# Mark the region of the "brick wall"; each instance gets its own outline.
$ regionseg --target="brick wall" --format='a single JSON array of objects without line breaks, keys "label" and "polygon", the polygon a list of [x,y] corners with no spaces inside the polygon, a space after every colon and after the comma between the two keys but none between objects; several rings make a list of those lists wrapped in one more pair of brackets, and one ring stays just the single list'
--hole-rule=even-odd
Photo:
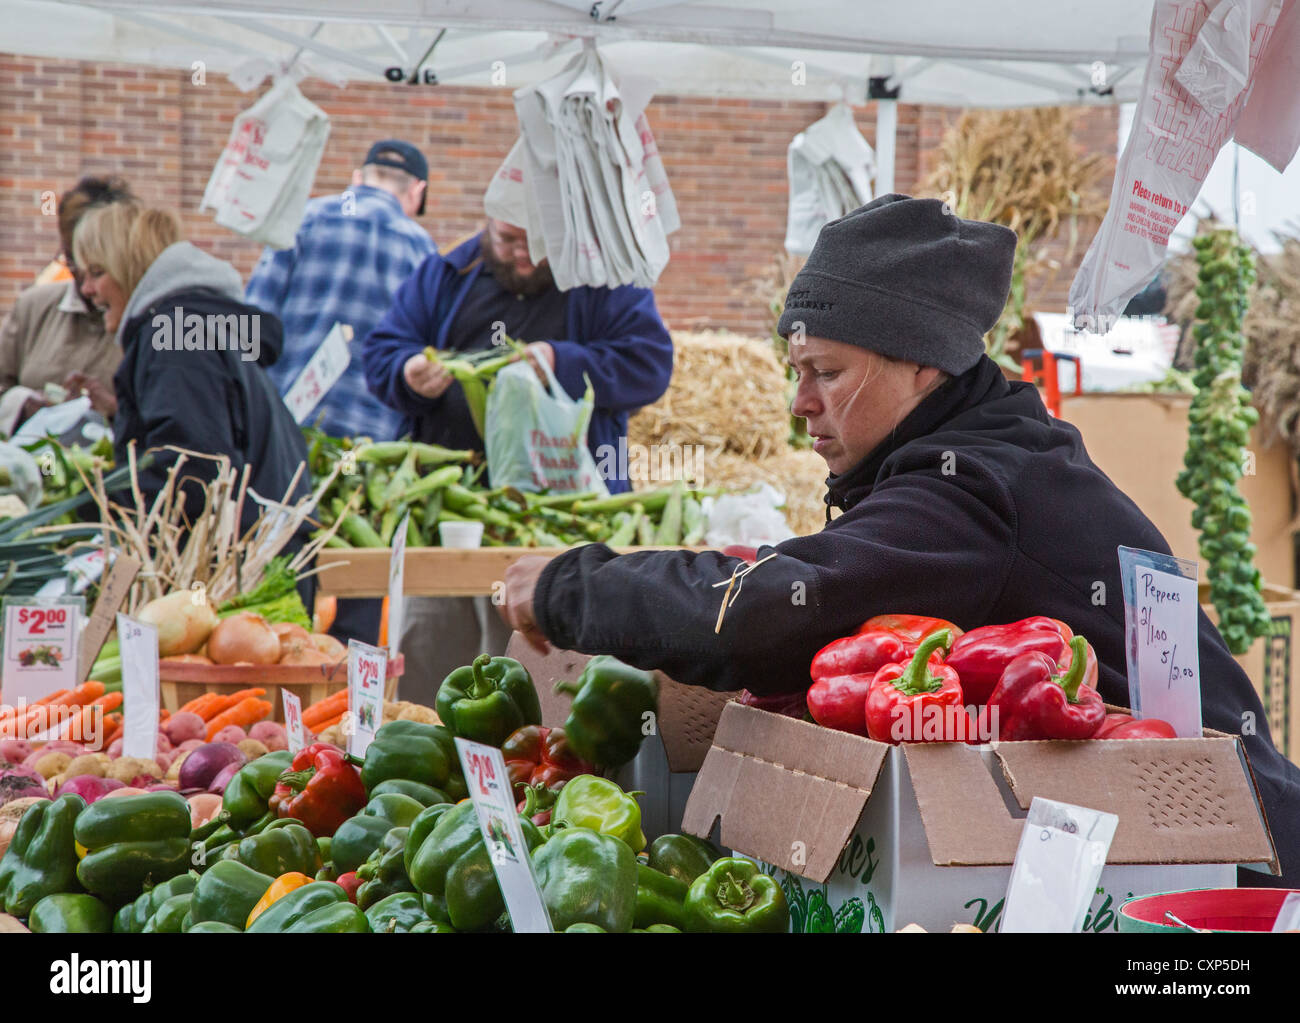
[{"label": "brick wall", "polygon": [[[260,248],[213,224],[210,214],[196,210],[234,115],[253,101],[217,74],[194,86],[189,72],[0,55],[0,313],[58,250],[55,218],[42,214],[42,194],[60,192],[84,173],[120,172],[144,198],[179,209],[191,240],[249,273]],[[663,317],[676,327],[717,326],[756,333],[766,330],[765,302],[754,295],[754,282],[770,272],[781,249],[786,217],[786,148],[793,135],[826,112],[825,103],[695,98],[666,95],[655,99],[649,112],[684,224],[671,238],[672,258],[655,291]],[[440,247],[448,247],[481,224],[483,188],[518,133],[509,90],[354,83],[343,90],[315,80],[304,83],[303,93],[329,113],[333,128],[312,194],[341,192],[371,142],[384,137],[404,137],[423,147],[431,162],[428,209],[422,221]],[[909,192],[932,165],[933,150],[956,109],[901,105],[898,119],[896,189]],[[1115,110],[1090,109],[1080,118],[1079,144],[1090,151],[1114,152]],[[1037,285],[1030,300],[1048,306],[1061,305],[1086,238],[1070,265],[1063,267],[1054,283]],[[875,104],[857,111],[858,125],[869,141],[875,136]]]}]

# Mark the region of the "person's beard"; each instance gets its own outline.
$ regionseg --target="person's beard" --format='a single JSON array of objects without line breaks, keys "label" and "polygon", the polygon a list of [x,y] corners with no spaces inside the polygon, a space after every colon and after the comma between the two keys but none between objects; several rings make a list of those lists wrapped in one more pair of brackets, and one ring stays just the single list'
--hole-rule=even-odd
[{"label": "person's beard", "polygon": [[526,276],[519,273],[513,263],[500,262],[493,253],[490,239],[485,238],[480,250],[485,264],[501,287],[511,293],[530,297],[538,295],[554,287],[554,281],[548,261],[544,261],[534,267],[533,271]]}]

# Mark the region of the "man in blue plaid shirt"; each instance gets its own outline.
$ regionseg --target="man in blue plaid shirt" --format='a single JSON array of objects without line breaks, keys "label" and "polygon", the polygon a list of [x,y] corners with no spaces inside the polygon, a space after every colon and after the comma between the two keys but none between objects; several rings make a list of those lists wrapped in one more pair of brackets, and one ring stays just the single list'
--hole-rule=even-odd
[{"label": "man in blue plaid shirt", "polygon": [[397,438],[403,417],[377,400],[367,389],[359,344],[387,313],[396,290],[436,247],[426,231],[411,218],[423,214],[429,165],[415,145],[399,140],[384,140],[372,146],[361,170],[354,172],[352,188],[342,194],[310,200],[292,249],[266,249],[251,275],[246,291],[246,301],[276,315],[284,323],[284,351],[268,372],[282,395],[291,387],[336,322],[352,326],[354,342],[350,366],[307,418],[332,436],[368,436],[380,441]]}]

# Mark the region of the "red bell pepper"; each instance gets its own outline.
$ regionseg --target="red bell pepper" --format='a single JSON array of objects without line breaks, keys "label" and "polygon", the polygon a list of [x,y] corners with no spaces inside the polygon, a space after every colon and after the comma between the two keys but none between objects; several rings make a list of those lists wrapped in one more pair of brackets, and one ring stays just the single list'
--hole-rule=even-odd
[{"label": "red bell pepper", "polygon": [[1136,720],[1131,714],[1125,713],[1112,712],[1107,714],[1102,724],[1092,738],[1098,739],[1106,738],[1110,732],[1123,725]]},{"label": "red bell pepper", "polygon": [[281,774],[267,807],[279,816],[297,818],[316,837],[332,836],[343,822],[360,812],[367,802],[366,790],[358,772],[347,760],[345,753],[329,743],[315,743],[303,748],[295,755],[289,771]]},{"label": "red bell pepper", "polygon": [[357,904],[357,891],[363,882],[357,877],[356,871],[349,871],[339,876],[335,881],[344,891],[349,902]]},{"label": "red bell pepper", "polygon": [[998,740],[1009,741],[1057,739],[1085,739],[1093,737],[1105,720],[1106,710],[1099,692],[1082,683],[1087,671],[1087,641],[1081,636],[1075,636],[1070,640],[1073,654],[1069,669],[1062,676],[1055,660],[1042,652],[1030,652],[1010,661],[989,698],[985,712],[991,732]]},{"label": "red bell pepper", "polygon": [[959,677],[948,665],[931,662],[931,657],[937,651],[948,650],[952,634],[946,629],[931,634],[921,641],[909,662],[888,664],[875,673],[865,704],[865,720],[868,736],[874,740],[896,744],[902,741],[963,741],[966,734],[967,720]]},{"label": "red bell pepper", "polygon": [[[1008,665],[1016,658],[1030,652],[1039,652],[1048,656],[1063,673],[1069,669],[1073,655],[1070,644],[1073,634],[1069,627],[1059,620],[1040,615],[1009,624],[984,626],[974,629],[957,639],[945,661],[957,671],[967,700],[975,705],[986,703]],[[1083,683],[1095,689],[1098,675],[1098,667],[1095,653],[1089,644],[1087,648],[1087,670]]]},{"label": "red bell pepper", "polygon": [[759,708],[768,712],[801,720],[805,719],[808,711],[806,690],[799,690],[758,696],[747,690],[742,690],[737,700],[740,704]]},{"label": "red bell pepper", "polygon": [[[1113,740],[1132,739],[1177,738],[1177,734],[1172,726],[1164,720],[1151,718],[1139,719],[1130,719],[1126,721],[1121,721],[1105,731],[1105,734],[1099,733],[1093,737]],[[1110,717],[1122,717],[1126,715],[1108,715],[1107,725]]]},{"label": "red bell pepper", "polygon": [[907,662],[923,639],[945,629],[955,638],[963,635],[959,628],[943,620],[913,615],[883,615],[873,617],[861,625],[855,634],[832,641],[815,655],[810,665],[810,675],[814,682],[829,678],[874,673],[887,664]]},{"label": "red bell pepper", "polygon": [[525,725],[514,732],[502,743],[502,753],[512,785],[519,795],[529,785],[548,788],[582,774],[595,773],[595,767],[577,756],[570,748],[563,727],[546,727],[538,725]]}]

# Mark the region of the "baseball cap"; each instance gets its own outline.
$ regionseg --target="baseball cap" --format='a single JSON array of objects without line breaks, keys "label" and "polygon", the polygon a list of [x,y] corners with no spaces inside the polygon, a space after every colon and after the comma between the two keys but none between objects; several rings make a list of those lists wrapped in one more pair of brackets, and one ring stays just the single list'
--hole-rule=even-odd
[{"label": "baseball cap", "polygon": [[[417,147],[406,141],[395,139],[389,139],[378,142],[371,146],[364,163],[401,169],[421,181],[428,181],[428,164],[426,159]],[[426,190],[416,215],[422,215],[425,211]]]}]

